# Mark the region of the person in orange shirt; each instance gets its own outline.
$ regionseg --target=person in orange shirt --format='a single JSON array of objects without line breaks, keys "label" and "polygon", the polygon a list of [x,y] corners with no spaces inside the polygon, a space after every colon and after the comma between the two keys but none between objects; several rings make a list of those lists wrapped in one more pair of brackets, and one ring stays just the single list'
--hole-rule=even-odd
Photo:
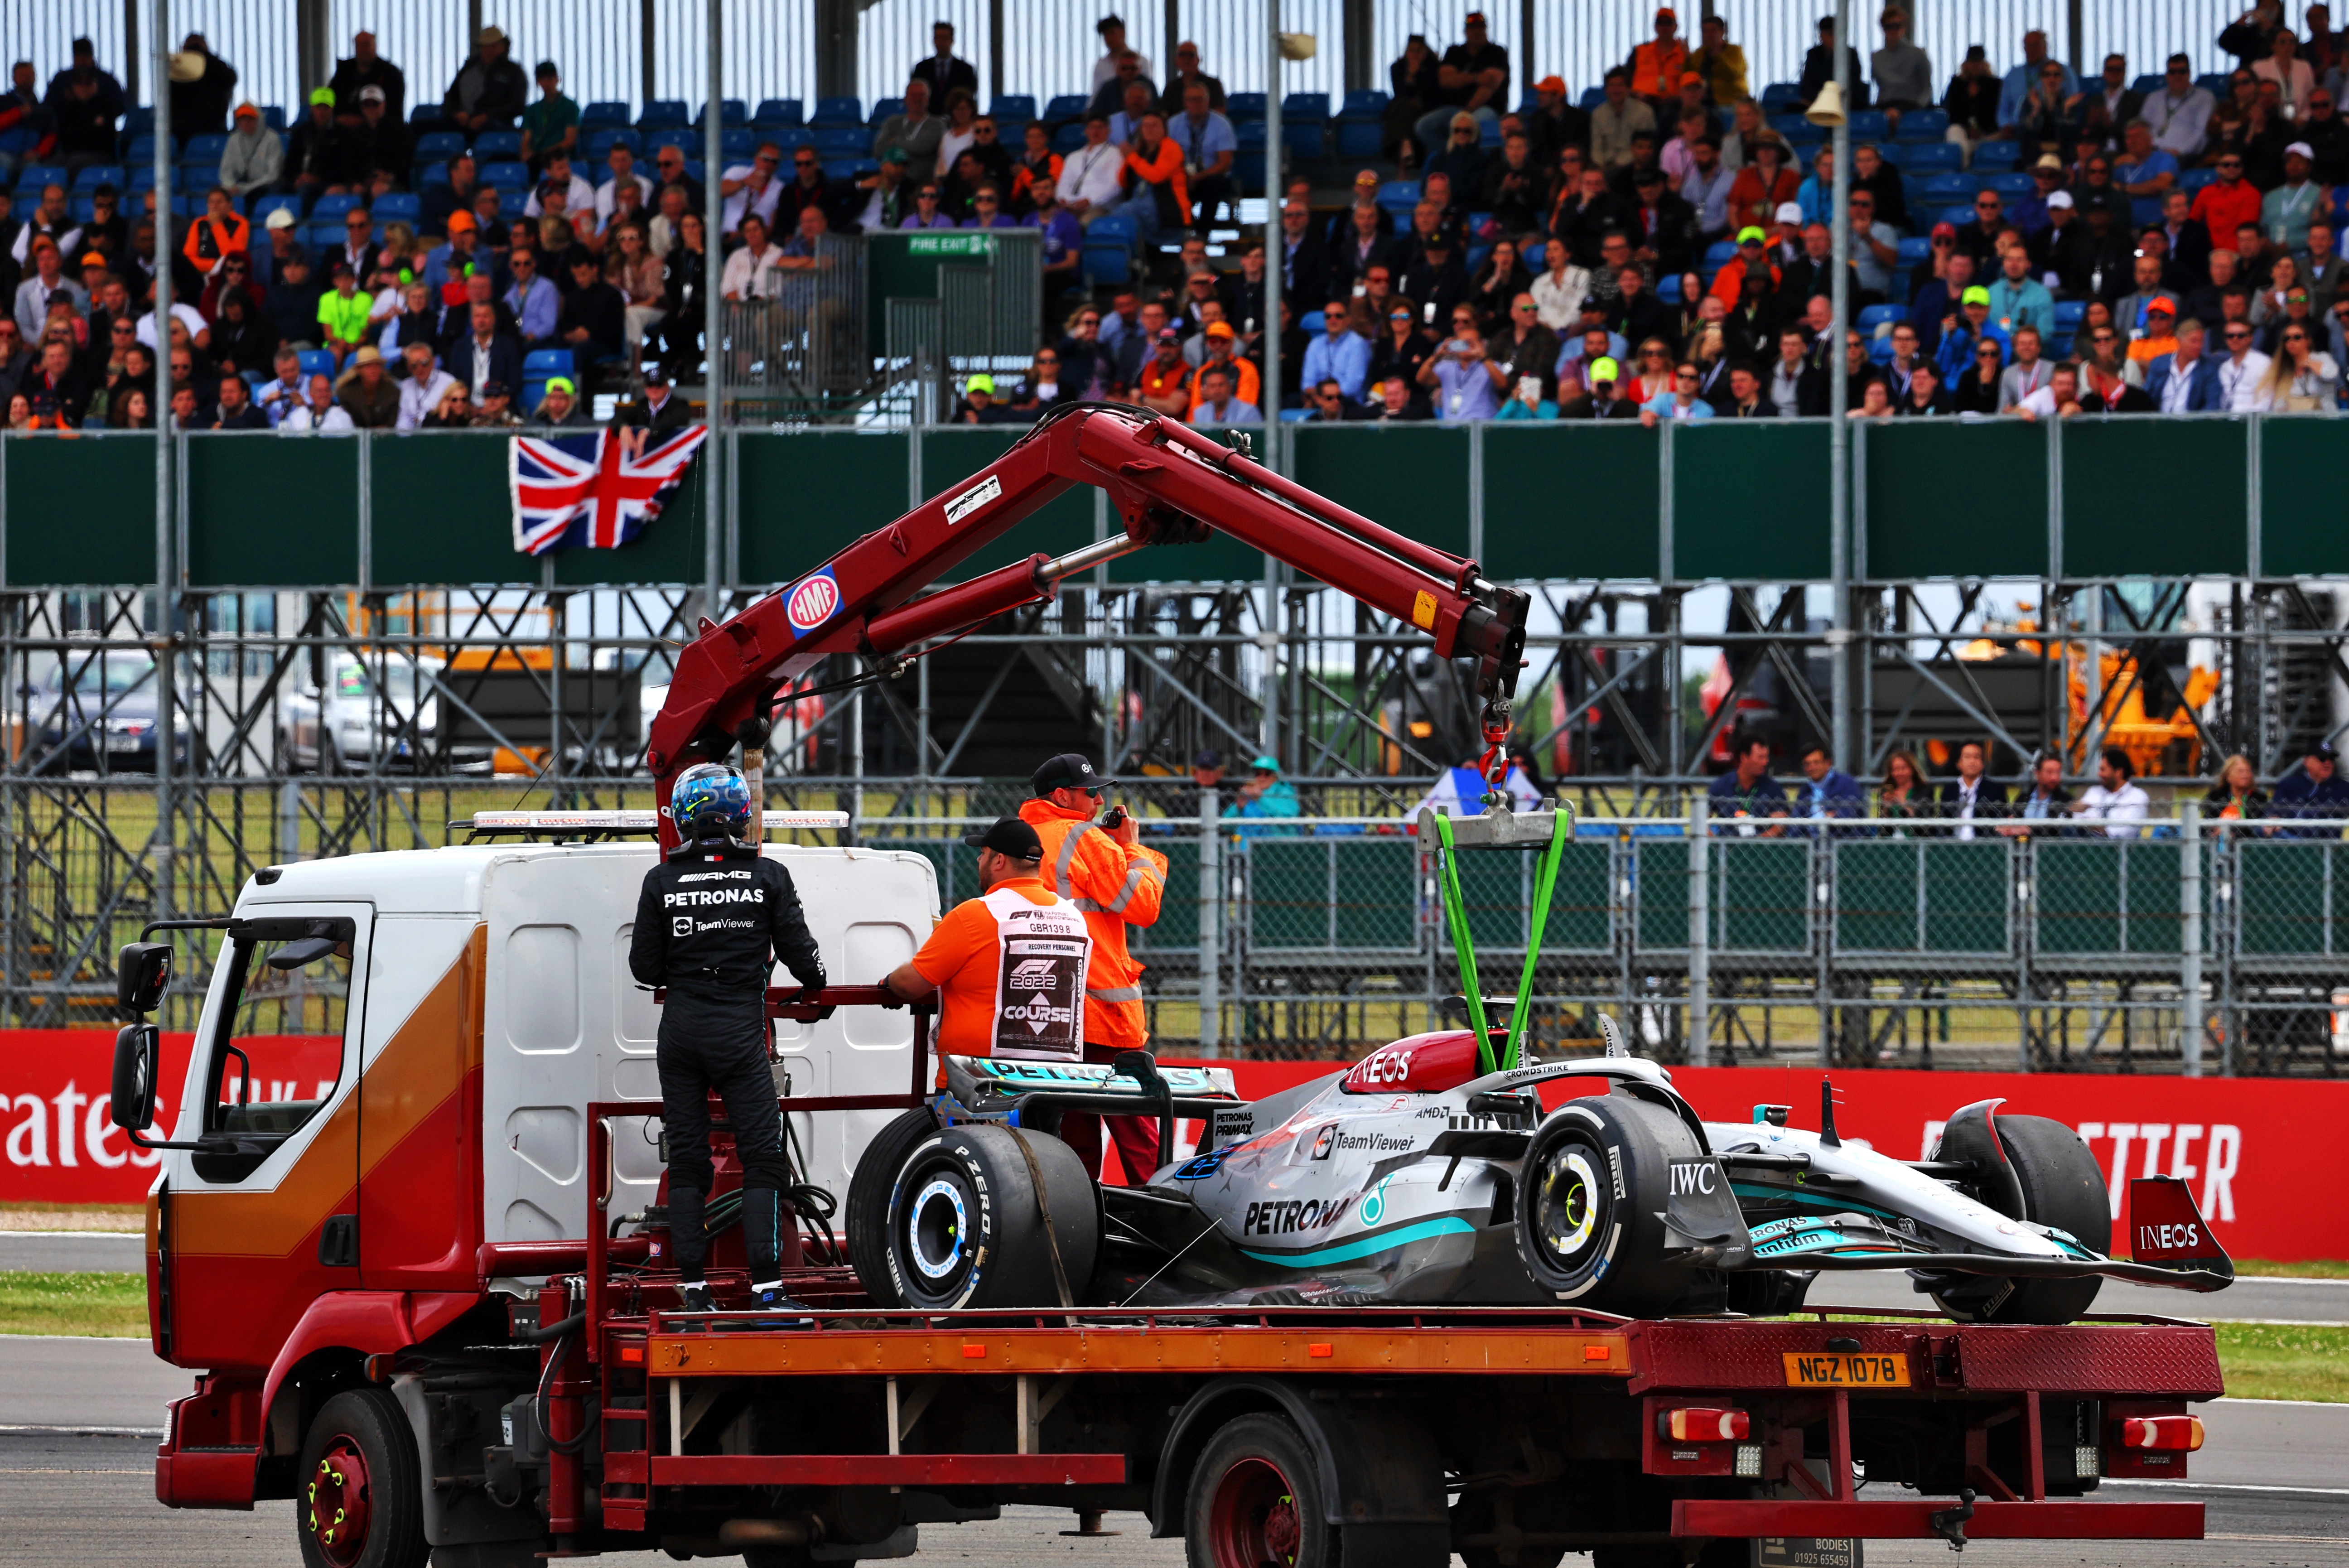
[{"label": "person in orange shirt", "polygon": [[1141,116],[1133,141],[1126,148],[1121,177],[1126,193],[1111,210],[1128,213],[1134,219],[1139,244],[1145,256],[1155,247],[1160,234],[1180,232],[1192,221],[1183,149],[1167,135],[1165,119],[1154,109]]},{"label": "person in orange shirt", "polygon": [[[1030,780],[1034,797],[1020,806],[1019,816],[1040,836],[1046,884],[1081,910],[1092,950],[1084,1012],[1084,1059],[1107,1064],[1122,1052],[1146,1048],[1149,1035],[1140,981],[1143,969],[1128,950],[1127,928],[1152,926],[1159,917],[1168,864],[1165,855],[1139,844],[1139,823],[1118,807],[1098,823],[1102,790],[1117,781],[1101,777],[1082,754],[1066,753],[1044,762]],[[1135,1116],[1106,1117],[1129,1182],[1138,1186],[1157,1170],[1158,1144],[1155,1121]],[[1062,1119],[1061,1136],[1097,1177],[1102,1158],[1100,1116],[1072,1114]]]},{"label": "person in orange shirt", "polygon": [[1659,8],[1654,16],[1655,38],[1634,48],[1630,60],[1631,93],[1649,99],[1659,106],[1678,97],[1682,77],[1688,67],[1689,49],[1678,33],[1676,13],[1670,6]]},{"label": "person in orange shirt", "polygon": [[1204,371],[1210,367],[1220,367],[1233,373],[1235,385],[1234,398],[1261,409],[1260,374],[1252,361],[1236,358],[1237,336],[1232,327],[1225,321],[1211,321],[1204,330],[1206,348],[1199,373],[1191,379],[1185,421],[1195,415],[1204,397]]},{"label": "person in orange shirt", "polygon": [[[917,953],[885,977],[884,986],[903,1000],[915,1001],[938,992],[941,999],[937,1054],[1074,1062],[1082,1056],[1091,939],[1081,912],[1040,880],[1044,848],[1034,827],[1016,817],[1004,817],[963,841],[978,848],[977,866],[982,894],[958,904],[941,919]],[[942,1058],[937,1084],[946,1084]]]},{"label": "person in orange shirt", "polygon": [[209,275],[232,254],[247,254],[249,249],[250,223],[235,212],[226,188],[215,186],[206,194],[207,212],[191,225],[183,245],[183,255],[202,272]]}]

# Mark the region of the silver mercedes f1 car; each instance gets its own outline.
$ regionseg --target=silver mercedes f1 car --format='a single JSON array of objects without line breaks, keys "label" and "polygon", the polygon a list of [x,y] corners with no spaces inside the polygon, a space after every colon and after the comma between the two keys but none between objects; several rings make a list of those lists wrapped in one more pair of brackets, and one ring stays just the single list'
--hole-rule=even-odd
[{"label": "silver mercedes f1 car", "polygon": [[[1794,1311],[1820,1272],[1900,1269],[1950,1316],[1971,1321],[2061,1324],[2089,1311],[2104,1277],[2207,1292],[2230,1283],[2233,1269],[2180,1182],[2157,1178],[2132,1183],[2136,1258],[2116,1259],[2105,1176],[2068,1127],[1982,1101],[1955,1111],[1930,1159],[1900,1161],[1837,1137],[1826,1085],[1816,1131],[1791,1127],[1788,1106],[1755,1106],[1751,1123],[1705,1122],[1673,1088],[1669,1071],[1622,1053],[1608,1019],[1609,1054],[1482,1072],[1475,1034],[1453,1030],[1399,1039],[1330,1076],[1249,1104],[1237,1098],[1227,1069],[1162,1066],[1138,1052],[1109,1066],[948,1058],[947,1093],[889,1127],[857,1165],[847,1205],[847,1242],[864,1284],[877,1301],[919,1307],[1563,1303],[1623,1314]],[[1068,1112],[1157,1116],[1167,1160],[1144,1186],[1097,1186],[1053,1131]],[[1178,1117],[1206,1127],[1195,1154],[1171,1158]]]}]

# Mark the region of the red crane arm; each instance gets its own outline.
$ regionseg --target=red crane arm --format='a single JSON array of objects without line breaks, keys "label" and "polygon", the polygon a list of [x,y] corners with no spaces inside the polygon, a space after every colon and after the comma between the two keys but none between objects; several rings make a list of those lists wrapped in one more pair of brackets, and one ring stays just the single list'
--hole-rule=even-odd
[{"label": "red crane arm", "polygon": [[[698,637],[680,652],[667,701],[652,725],[647,757],[665,806],[671,777],[683,767],[731,752],[734,728],[770,704],[776,689],[838,652],[880,660],[1050,595],[1061,580],[1147,545],[1198,542],[1218,530],[1431,635],[1439,657],[1475,657],[1491,764],[1507,729],[1507,707],[1521,664],[1527,596],[1484,580],[1475,564],[1406,537],[1335,504],[1174,421],[1125,405],[1088,404],[1050,415],[994,462],[890,524],[851,544],[812,573],[752,604],[720,626],[703,621]],[[1080,483],[1107,491],[1123,532],[1056,560],[1040,554],[918,599],[928,584]]]}]

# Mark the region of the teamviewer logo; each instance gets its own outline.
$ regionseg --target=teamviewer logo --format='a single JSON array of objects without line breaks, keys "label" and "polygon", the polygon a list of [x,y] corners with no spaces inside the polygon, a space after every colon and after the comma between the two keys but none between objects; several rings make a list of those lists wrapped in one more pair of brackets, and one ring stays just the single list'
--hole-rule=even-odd
[{"label": "teamviewer logo", "polygon": [[679,915],[672,917],[672,936],[681,938],[693,936],[695,929],[695,920],[691,915]]}]

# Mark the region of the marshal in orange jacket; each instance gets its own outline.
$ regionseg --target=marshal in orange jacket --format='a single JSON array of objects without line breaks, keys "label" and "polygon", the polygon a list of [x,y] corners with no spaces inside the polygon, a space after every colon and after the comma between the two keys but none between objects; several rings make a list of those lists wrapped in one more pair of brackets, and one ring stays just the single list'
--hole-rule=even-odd
[{"label": "marshal in orange jacket", "polygon": [[1126,927],[1153,925],[1159,916],[1168,863],[1163,853],[1137,845],[1129,847],[1083,816],[1040,797],[1022,805],[1018,815],[1035,828],[1044,847],[1042,880],[1063,897],[1076,901],[1093,941],[1087,979],[1085,1043],[1123,1050],[1143,1048],[1148,1037],[1140,979],[1143,967],[1128,951]]}]

